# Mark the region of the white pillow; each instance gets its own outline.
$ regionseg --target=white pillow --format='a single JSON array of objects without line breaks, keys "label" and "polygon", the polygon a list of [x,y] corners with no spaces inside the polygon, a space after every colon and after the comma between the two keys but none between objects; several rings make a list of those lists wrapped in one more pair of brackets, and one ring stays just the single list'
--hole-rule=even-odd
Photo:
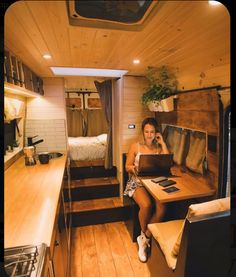
[{"label": "white pillow", "polygon": [[100,142],[103,144],[106,144],[107,140],[107,134],[100,134],[102,135],[98,135],[97,138],[99,141]]}]

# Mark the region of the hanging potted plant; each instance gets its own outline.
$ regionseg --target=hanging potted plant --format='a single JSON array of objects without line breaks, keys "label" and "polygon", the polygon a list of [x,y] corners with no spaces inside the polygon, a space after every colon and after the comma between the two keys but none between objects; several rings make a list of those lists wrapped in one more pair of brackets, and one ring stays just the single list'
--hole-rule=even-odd
[{"label": "hanging potted plant", "polygon": [[147,70],[146,76],[149,82],[149,86],[146,92],[142,95],[141,99],[141,103],[148,106],[151,111],[159,111],[161,112],[166,111],[166,112],[174,110],[173,101],[174,95],[177,91],[178,82],[173,69],[168,66],[164,65],[160,67],[148,67]]}]

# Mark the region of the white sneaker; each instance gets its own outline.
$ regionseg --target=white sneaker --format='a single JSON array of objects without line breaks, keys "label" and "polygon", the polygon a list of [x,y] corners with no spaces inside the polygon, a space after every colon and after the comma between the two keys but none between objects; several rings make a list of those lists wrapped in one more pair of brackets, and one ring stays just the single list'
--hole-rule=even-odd
[{"label": "white sneaker", "polygon": [[137,241],[139,249],[138,251],[138,255],[141,262],[146,262],[147,260],[147,248],[149,244],[150,239],[147,239],[143,232],[141,232],[141,235],[137,237]]}]

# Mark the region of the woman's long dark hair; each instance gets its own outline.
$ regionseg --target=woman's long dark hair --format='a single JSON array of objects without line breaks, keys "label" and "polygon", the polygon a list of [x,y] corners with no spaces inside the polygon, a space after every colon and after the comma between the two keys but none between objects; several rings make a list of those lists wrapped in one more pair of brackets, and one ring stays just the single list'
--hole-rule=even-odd
[{"label": "woman's long dark hair", "polygon": [[147,117],[149,118],[145,118],[142,123],[142,132],[144,132],[144,129],[145,125],[150,124],[148,125],[152,125],[155,129],[155,132],[159,132],[158,124],[155,118]]}]

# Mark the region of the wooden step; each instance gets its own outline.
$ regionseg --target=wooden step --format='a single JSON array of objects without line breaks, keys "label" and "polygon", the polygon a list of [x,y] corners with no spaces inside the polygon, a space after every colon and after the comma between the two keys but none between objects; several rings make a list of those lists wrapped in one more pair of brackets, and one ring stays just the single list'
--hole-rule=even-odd
[{"label": "wooden step", "polygon": [[112,198],[107,198],[87,200],[77,201],[72,202],[72,227],[83,226],[95,224],[99,224],[117,221],[127,220],[130,212],[130,207],[124,206],[122,202],[119,197],[110,197]]},{"label": "wooden step", "polygon": [[72,212],[80,212],[104,209],[108,209],[112,208],[123,207],[123,204],[119,197],[112,197],[110,198],[95,199],[89,200],[77,201],[73,201],[71,207],[72,205]]},{"label": "wooden step", "polygon": [[[119,183],[116,177],[103,177],[99,178],[89,178],[78,180],[73,180],[71,183],[71,193],[72,201],[86,200],[104,198],[112,197],[116,197],[119,196]],[[68,199],[65,200],[68,201]]]},{"label": "wooden step", "polygon": [[111,185],[115,184],[115,185],[119,184],[118,179],[117,181],[116,177],[102,177],[98,178],[89,178],[77,180],[72,180],[71,183],[71,188],[85,187],[96,186],[107,185]]},{"label": "wooden step", "polygon": [[117,171],[116,167],[112,167],[111,169],[105,169],[105,167],[103,166],[92,166],[88,167],[71,167],[70,170],[71,178],[72,180],[83,179],[93,177],[93,178],[106,177],[116,176],[117,175]]}]

